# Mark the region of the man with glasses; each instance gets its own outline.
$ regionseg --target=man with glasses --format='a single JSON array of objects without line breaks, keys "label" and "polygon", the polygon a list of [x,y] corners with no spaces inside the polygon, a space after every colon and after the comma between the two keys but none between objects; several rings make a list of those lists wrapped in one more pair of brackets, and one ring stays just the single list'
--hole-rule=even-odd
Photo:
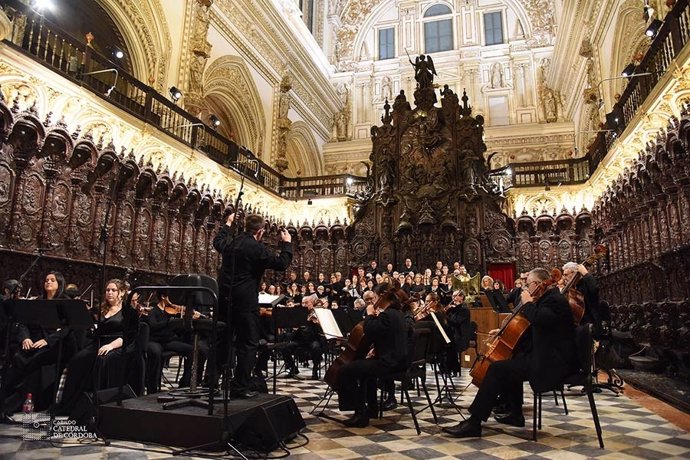
[{"label": "man with glasses", "polygon": [[521,298],[523,305],[522,312],[531,323],[531,343],[526,352],[509,360],[495,362],[491,364],[469,410],[471,417],[455,426],[442,428],[444,432],[454,437],[463,438],[481,436],[481,422],[487,420],[500,395],[507,404],[510,410],[508,415],[495,418],[500,423],[521,427],[526,423],[522,411],[522,398],[523,382],[528,380],[534,391],[541,392],[551,390],[566,376],[578,369],[578,364],[574,336],[574,326],[568,301],[551,282],[549,272],[541,267],[529,272]]}]

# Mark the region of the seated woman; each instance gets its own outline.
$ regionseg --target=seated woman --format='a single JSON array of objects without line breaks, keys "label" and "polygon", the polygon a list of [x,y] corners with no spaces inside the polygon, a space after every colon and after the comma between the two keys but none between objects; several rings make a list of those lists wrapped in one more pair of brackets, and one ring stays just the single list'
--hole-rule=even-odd
[{"label": "seated woman", "polygon": [[501,280],[494,280],[493,285],[493,289],[487,292],[486,294],[492,306],[496,312],[501,313],[510,313],[510,309],[508,307],[508,303],[504,294],[504,286]]},{"label": "seated woman", "polygon": [[[33,394],[35,410],[46,409],[51,403],[57,376],[61,374],[64,365],[76,351],[76,346],[69,328],[55,329],[32,325],[19,324],[17,331],[17,339],[21,347],[20,351],[14,355],[12,364],[8,371],[0,396],[2,403],[2,413],[9,414],[18,411],[28,392]],[[65,279],[61,273],[56,271],[49,271],[44,279],[43,293],[38,299],[45,300],[51,300],[64,298]],[[60,367],[56,373],[55,365],[58,359],[59,345],[63,342]]]},{"label": "seated woman", "polygon": [[[122,356],[123,337],[125,330],[125,316],[123,310],[123,301],[126,294],[125,284],[120,279],[111,279],[106,284],[104,299],[100,307],[99,318],[96,329],[98,336],[91,337],[87,345],[72,358],[67,367],[67,373],[62,398],[56,410],[57,415],[68,415],[75,406],[83,392],[98,386],[102,387],[107,385],[106,379],[101,378],[100,374],[105,375],[104,371],[110,371],[114,374],[111,383],[116,384],[120,375],[114,367],[120,360]],[[98,359],[101,372],[93,372]],[[133,345],[133,338],[127,342]]]},{"label": "seated woman", "polygon": [[370,415],[377,413],[376,394],[376,379],[391,373],[403,370],[408,364],[408,329],[404,314],[401,310],[408,297],[406,293],[398,286],[390,287],[381,294],[377,307],[381,312],[377,315],[374,305],[367,305],[367,315],[364,321],[364,336],[373,343],[373,353],[369,353],[366,359],[358,359],[345,364],[339,371],[337,381],[340,411],[355,410],[354,415],[343,423],[350,427],[368,427]]}]

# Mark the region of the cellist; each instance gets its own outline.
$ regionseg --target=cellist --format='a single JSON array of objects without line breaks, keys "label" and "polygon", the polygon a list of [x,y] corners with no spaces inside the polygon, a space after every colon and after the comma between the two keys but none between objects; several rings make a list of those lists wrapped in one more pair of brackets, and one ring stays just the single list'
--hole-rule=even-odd
[{"label": "cellist", "polygon": [[355,410],[354,415],[343,423],[349,427],[366,427],[369,423],[369,418],[377,413],[376,394],[376,378],[405,369],[407,363],[408,335],[403,306],[407,300],[407,296],[397,283],[393,286],[385,285],[388,289],[382,291],[376,304],[368,304],[364,324],[364,339],[373,344],[374,353],[369,353],[366,359],[358,359],[344,364],[338,373],[338,397],[340,410],[345,411]]},{"label": "cellist", "polygon": [[507,416],[496,418],[497,422],[519,427],[524,426],[525,422],[522,410],[522,398],[523,382],[528,380],[535,391],[549,391],[565,377],[578,369],[572,314],[567,300],[555,286],[548,271],[542,268],[538,268],[529,272],[525,285],[521,294],[522,312],[531,324],[531,343],[526,352],[511,359],[494,362],[490,365],[472,404],[469,409],[471,416],[457,425],[443,428],[444,432],[458,438],[481,437],[481,422],[487,420],[499,396],[509,405],[510,412]]},{"label": "cellist", "polygon": [[[596,333],[601,326],[601,321],[605,318],[600,318],[599,305],[600,301],[598,284],[596,279],[587,269],[583,264],[579,264],[575,262],[568,262],[563,267],[563,278],[566,285],[578,274],[580,278],[575,284],[574,288],[581,293],[584,301],[584,314],[580,323],[592,323]],[[564,295],[569,295],[565,291]]]}]

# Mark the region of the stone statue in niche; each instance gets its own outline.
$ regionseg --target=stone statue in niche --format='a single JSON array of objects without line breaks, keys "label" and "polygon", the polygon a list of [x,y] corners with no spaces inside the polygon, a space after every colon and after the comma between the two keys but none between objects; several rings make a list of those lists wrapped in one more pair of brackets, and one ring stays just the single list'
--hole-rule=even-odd
[{"label": "stone statue in niche", "polygon": [[434,75],[437,75],[432,58],[428,55],[422,54],[416,58],[414,63],[409,57],[409,61],[415,70],[415,80],[417,81],[419,89],[429,88],[432,87]]},{"label": "stone statue in niche", "polygon": [[390,77],[388,76],[384,76],[381,81],[381,95],[382,99],[392,100],[392,82]]},{"label": "stone statue in niche", "polygon": [[281,80],[280,87],[280,91],[278,109],[278,118],[283,119],[288,119],[288,114],[290,107],[291,101],[291,97],[289,93],[292,87],[292,79],[289,73],[286,73]]},{"label": "stone statue in niche", "polygon": [[498,63],[492,63],[490,70],[490,86],[492,89],[505,87],[504,76],[504,72],[502,64]]},{"label": "stone statue in niche", "polygon": [[341,111],[336,114],[334,118],[335,136],[338,141],[347,141],[348,137],[350,118],[350,89],[346,83],[341,83],[337,86],[336,91],[343,105]]}]

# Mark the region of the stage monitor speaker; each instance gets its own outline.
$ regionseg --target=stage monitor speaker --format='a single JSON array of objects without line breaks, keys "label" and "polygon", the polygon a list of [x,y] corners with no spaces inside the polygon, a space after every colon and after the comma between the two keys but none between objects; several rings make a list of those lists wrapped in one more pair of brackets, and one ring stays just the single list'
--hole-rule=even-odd
[{"label": "stage monitor speaker", "polygon": [[[82,396],[72,410],[69,417],[72,420],[76,421],[78,425],[91,425],[94,421],[96,412],[95,405],[94,393],[90,392],[86,392]],[[112,387],[96,392],[99,404],[101,405],[117,401],[118,387]],[[129,385],[123,386],[123,400],[138,397]]]},{"label": "stage monitor speaker", "polygon": [[298,408],[292,398],[285,398],[268,404],[256,407],[245,421],[234,433],[234,439],[240,444],[261,452],[270,452],[276,449],[284,441],[294,438],[306,425]]}]

